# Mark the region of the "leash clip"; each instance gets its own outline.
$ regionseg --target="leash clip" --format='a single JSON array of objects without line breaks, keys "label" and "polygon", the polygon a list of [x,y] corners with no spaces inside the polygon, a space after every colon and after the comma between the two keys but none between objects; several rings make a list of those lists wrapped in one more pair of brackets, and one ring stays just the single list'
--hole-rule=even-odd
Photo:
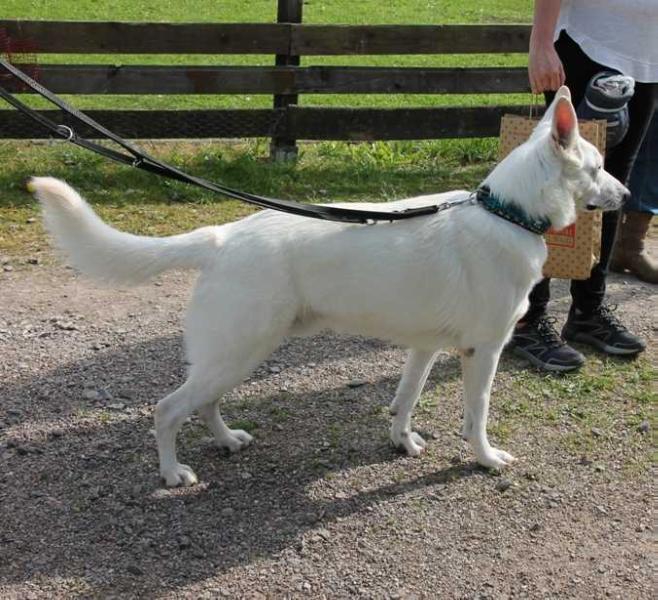
[{"label": "leash clip", "polygon": [[71,127],[61,124],[57,126],[57,130],[60,134],[66,138],[66,141],[71,141],[75,135],[74,132]]}]

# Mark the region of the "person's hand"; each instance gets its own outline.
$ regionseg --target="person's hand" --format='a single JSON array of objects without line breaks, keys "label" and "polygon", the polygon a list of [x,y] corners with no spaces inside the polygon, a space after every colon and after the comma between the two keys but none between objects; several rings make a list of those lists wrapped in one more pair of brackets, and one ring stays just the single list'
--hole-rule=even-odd
[{"label": "person's hand", "polygon": [[562,63],[551,41],[540,45],[531,44],[529,52],[528,74],[530,86],[533,94],[539,94],[545,91],[555,91],[565,83],[565,75]]}]

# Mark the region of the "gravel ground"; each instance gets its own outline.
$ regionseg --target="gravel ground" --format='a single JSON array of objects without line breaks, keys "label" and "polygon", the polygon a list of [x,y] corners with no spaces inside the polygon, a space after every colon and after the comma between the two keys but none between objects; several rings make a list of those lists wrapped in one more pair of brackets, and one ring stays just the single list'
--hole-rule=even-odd
[{"label": "gravel ground", "polygon": [[[193,279],[189,274],[171,274],[141,288],[124,291],[99,289],[59,267],[15,261],[0,268],[0,597],[7,599],[80,597],[226,598],[651,598],[655,583],[650,567],[652,482],[645,470],[630,477],[615,457],[624,452],[624,439],[611,439],[605,462],[593,462],[562,449],[559,432],[543,425],[514,432],[504,446],[521,459],[512,470],[498,477],[478,468],[457,434],[460,423],[460,398],[451,391],[430,411],[420,411],[417,424],[431,442],[420,460],[398,455],[388,445],[387,406],[393,394],[404,356],[401,350],[376,341],[327,335],[289,342],[224,402],[225,419],[253,432],[256,442],[242,453],[227,457],[214,448],[201,424],[193,417],[179,436],[181,459],[194,467],[202,482],[193,488],[165,490],[158,479],[151,418],[155,402],[179,384],[184,376],[180,319]],[[614,276],[610,296],[622,305],[627,320],[656,343],[656,289]],[[457,357],[445,352],[432,372],[431,386],[443,386],[459,377]],[[496,383],[512,380],[523,364],[506,356]],[[559,318],[564,318],[566,289],[558,285],[555,295]],[[492,420],[497,419],[495,393]]]}]

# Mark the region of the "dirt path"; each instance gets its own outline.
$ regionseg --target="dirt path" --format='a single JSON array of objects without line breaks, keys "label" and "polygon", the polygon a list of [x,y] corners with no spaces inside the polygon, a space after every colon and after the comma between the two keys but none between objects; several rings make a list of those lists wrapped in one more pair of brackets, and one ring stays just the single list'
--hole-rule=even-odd
[{"label": "dirt path", "polygon": [[[499,478],[477,468],[457,435],[460,419],[457,358],[443,353],[432,373],[432,384],[446,394],[432,411],[421,410],[416,424],[430,439],[428,454],[418,460],[399,456],[388,446],[386,407],[394,391],[403,358],[402,351],[375,341],[327,336],[291,341],[225,401],[225,418],[253,430],[257,442],[242,454],[227,457],[212,448],[204,428],[193,418],[181,435],[182,460],[194,466],[203,483],[193,488],[169,491],[160,488],[151,429],[153,404],[182,380],[181,315],[193,278],[176,274],[131,291],[100,290],[60,268],[37,266],[0,273],[0,598],[110,597],[169,598],[505,598],[651,598],[654,583],[651,572],[651,479],[645,470],[629,475],[614,458],[627,448],[627,437],[612,438],[604,461],[592,461],[565,451],[558,441],[563,432],[543,425],[513,432],[505,447],[523,459],[508,473]],[[651,339],[654,358],[657,307],[654,289],[614,276],[610,296],[621,305],[627,321]],[[497,380],[498,389],[514,378],[523,364],[506,356]],[[557,286],[555,305],[562,319],[566,306],[566,288]]]}]

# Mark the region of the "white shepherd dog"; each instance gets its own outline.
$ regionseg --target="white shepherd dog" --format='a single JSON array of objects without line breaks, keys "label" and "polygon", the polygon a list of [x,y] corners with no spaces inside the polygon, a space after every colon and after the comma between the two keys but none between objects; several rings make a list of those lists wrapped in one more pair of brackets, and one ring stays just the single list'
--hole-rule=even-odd
[{"label": "white shepherd dog", "polygon": [[[215,436],[217,445],[237,452],[253,440],[245,431],[228,429],[219,412],[219,400],[274,351],[286,336],[307,335],[325,329],[381,338],[410,349],[392,406],[391,441],[414,457],[422,452],[426,443],[411,427],[412,412],[440,347],[453,347],[461,351],[464,386],[464,436],[470,443],[480,465],[500,469],[514,460],[510,454],[489,444],[486,431],[490,390],[501,352],[517,321],[527,309],[529,289],[540,279],[547,252],[543,237],[492,213],[477,203],[466,203],[437,214],[373,226],[327,222],[266,210],[237,222],[165,238],[142,237],[120,232],[105,224],[69,185],[53,178],[33,178],[28,186],[42,203],[46,225],[75,268],[93,278],[113,284],[138,284],[170,268],[199,269],[200,275],[187,316],[185,343],[191,365],[186,382],[156,405],[155,420],[161,475],[169,486],[192,485],[198,481],[193,469],[177,461],[175,439],[180,426],[196,410]],[[581,138],[568,89],[564,86],[529,140],[506,157],[483,182],[504,205],[523,211],[530,218],[546,219],[558,230],[574,222],[577,208],[617,209],[628,190],[602,169],[602,157],[595,147]],[[394,210],[465,199],[470,192],[457,191],[380,204],[344,204],[353,208]]]}]

